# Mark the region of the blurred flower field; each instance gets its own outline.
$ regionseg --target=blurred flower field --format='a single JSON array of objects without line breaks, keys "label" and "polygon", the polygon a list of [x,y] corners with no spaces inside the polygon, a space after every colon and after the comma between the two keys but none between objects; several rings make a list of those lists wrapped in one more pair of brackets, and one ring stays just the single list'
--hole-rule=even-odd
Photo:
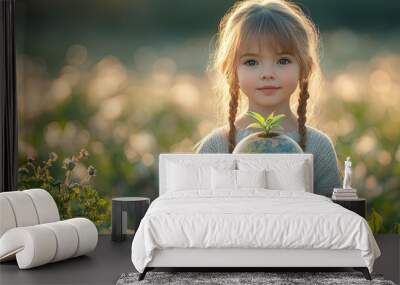
[{"label": "blurred flower field", "polygon": [[[161,53],[154,47],[146,46],[135,49],[132,57],[134,62],[132,66],[123,62],[115,55],[109,55],[95,61],[90,60],[91,51],[78,43],[66,49],[64,65],[55,77],[49,74],[45,61],[22,54],[17,55],[17,82],[19,113],[19,164],[25,163],[28,157],[34,157],[39,161],[45,161],[52,151],[65,158],[85,147],[90,154],[88,163],[96,167],[97,175],[92,181],[100,196],[109,200],[116,196],[147,196],[154,200],[158,192],[158,154],[168,152],[192,152],[195,143],[220,123],[217,113],[218,100],[213,91],[212,76],[205,72],[208,61],[194,57],[198,51],[208,53],[210,37],[193,40],[181,48],[171,49],[169,54]],[[368,210],[375,209],[383,218],[382,232],[391,232],[394,224],[400,222],[400,55],[389,48],[378,50],[379,42],[347,31],[339,31],[323,35],[324,47],[322,65],[326,80],[316,108],[316,115],[310,124],[328,133],[335,143],[341,170],[346,157],[351,156],[353,163],[353,187],[357,188],[360,196],[368,199]],[[186,71],[177,60],[185,56],[185,61],[191,61],[197,68],[196,72]],[[87,168],[77,163],[74,174],[77,181],[87,175]],[[393,47],[399,44],[394,35],[386,44]],[[346,48],[341,47],[337,42],[347,42]],[[109,219],[104,227],[109,230]]]}]

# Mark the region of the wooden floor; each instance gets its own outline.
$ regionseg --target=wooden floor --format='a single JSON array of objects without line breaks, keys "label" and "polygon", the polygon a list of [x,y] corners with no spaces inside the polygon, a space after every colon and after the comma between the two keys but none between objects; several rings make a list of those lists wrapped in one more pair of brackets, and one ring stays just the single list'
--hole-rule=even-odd
[{"label": "wooden floor", "polygon": [[17,284],[115,284],[122,273],[135,271],[130,256],[131,250],[132,236],[123,242],[111,242],[111,235],[100,235],[96,249],[88,255],[49,264],[35,268],[26,270],[19,270],[16,261],[8,262],[0,264],[0,285]]}]

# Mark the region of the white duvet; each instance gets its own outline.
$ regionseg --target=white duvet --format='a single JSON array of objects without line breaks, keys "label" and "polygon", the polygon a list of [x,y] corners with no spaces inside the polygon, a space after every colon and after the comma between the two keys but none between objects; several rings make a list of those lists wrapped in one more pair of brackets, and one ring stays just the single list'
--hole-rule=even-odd
[{"label": "white duvet", "polygon": [[241,191],[227,192],[210,193],[194,191],[183,191],[166,193],[153,201],[141,223],[135,235],[132,245],[132,261],[136,269],[141,273],[152,258],[154,249],[175,248],[295,248],[336,249],[358,249],[370,272],[372,271],[374,260],[380,256],[380,251],[366,220],[354,213],[334,203],[327,197],[306,192],[257,189],[239,190]]}]

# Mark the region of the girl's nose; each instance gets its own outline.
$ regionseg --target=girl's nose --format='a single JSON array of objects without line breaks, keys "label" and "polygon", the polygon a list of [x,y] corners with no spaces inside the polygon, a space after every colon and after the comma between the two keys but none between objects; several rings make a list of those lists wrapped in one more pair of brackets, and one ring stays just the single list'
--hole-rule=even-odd
[{"label": "girl's nose", "polygon": [[273,67],[269,66],[264,66],[261,71],[261,72],[260,76],[261,80],[272,79],[274,79],[274,72]]},{"label": "girl's nose", "polygon": [[260,80],[272,79],[275,77],[271,74],[273,73],[264,73],[266,72],[262,73],[260,77],[262,79]]}]

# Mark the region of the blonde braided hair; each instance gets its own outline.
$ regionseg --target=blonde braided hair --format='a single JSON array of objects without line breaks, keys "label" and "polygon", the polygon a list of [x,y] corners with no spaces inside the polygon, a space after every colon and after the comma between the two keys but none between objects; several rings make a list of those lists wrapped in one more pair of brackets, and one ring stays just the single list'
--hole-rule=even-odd
[{"label": "blonde braided hair", "polygon": [[303,151],[305,151],[306,139],[307,139],[306,132],[306,127],[305,125],[307,117],[306,118],[307,101],[309,97],[308,86],[308,81],[306,81],[302,84],[300,84],[300,92],[299,96],[297,112],[298,118],[298,130],[300,137],[299,144]]}]

